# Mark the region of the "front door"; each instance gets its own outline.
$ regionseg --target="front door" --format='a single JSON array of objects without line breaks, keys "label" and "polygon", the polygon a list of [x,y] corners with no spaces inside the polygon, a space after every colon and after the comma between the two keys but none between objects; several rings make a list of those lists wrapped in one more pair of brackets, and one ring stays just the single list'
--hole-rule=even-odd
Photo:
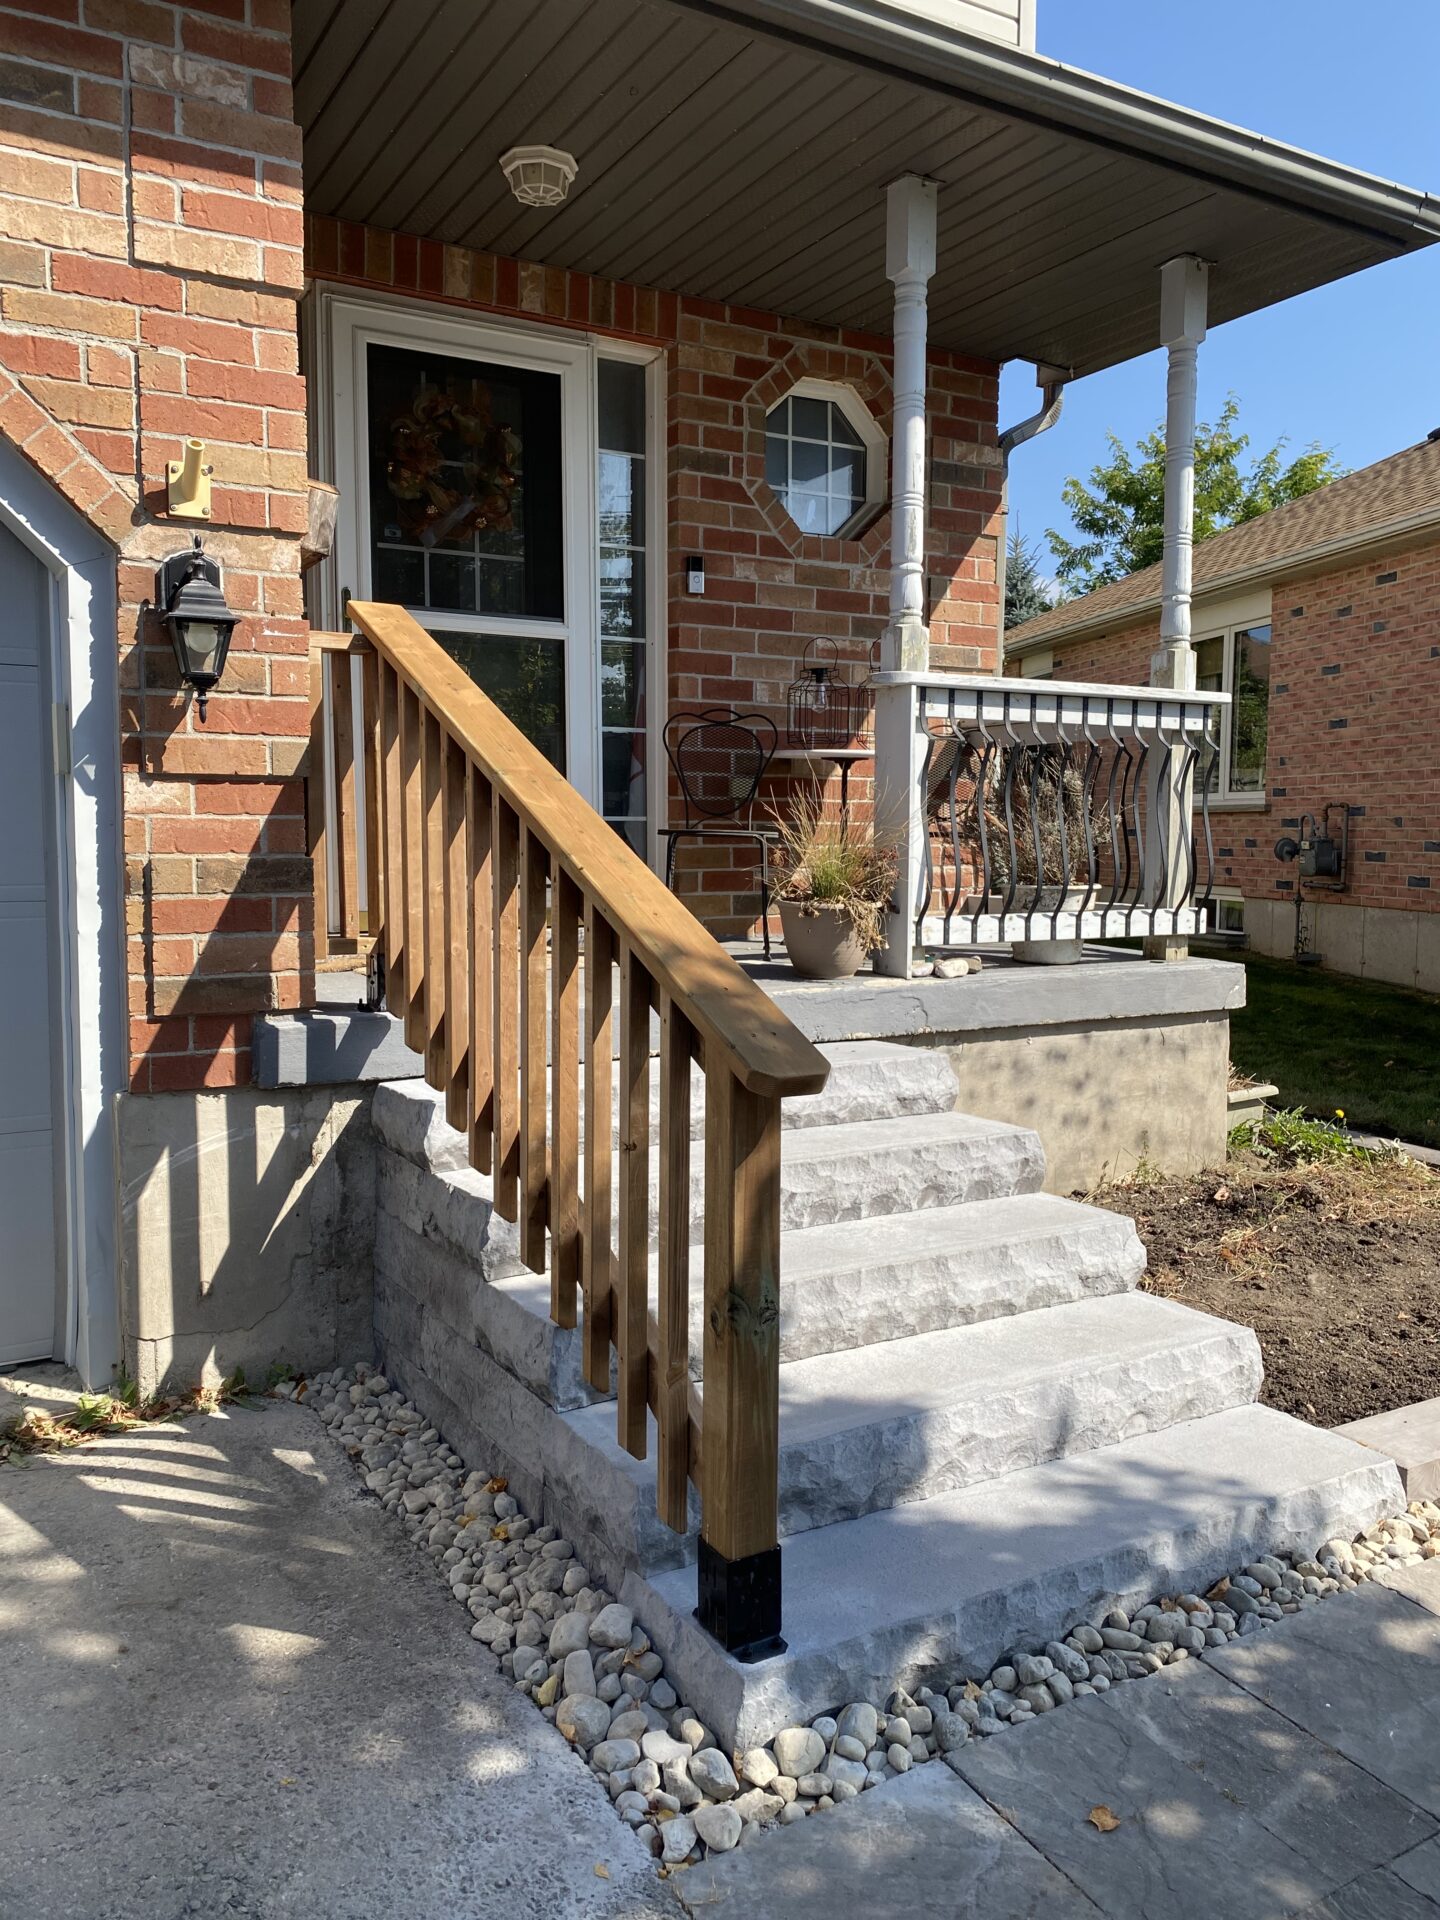
[{"label": "front door", "polygon": [[532,330],[338,301],[333,304],[332,395],[337,477],[342,498],[335,585],[345,594],[404,605],[643,858],[649,851],[652,765],[647,714],[656,626],[651,568],[656,502],[649,484],[655,400],[647,364],[562,329]]},{"label": "front door", "polygon": [[50,705],[51,579],[44,566],[7,530],[0,527],[0,821],[0,1098],[0,1365],[44,1358],[55,1352],[61,1163],[55,1116],[62,1110],[55,1066],[57,1038],[55,883],[51,797]]}]

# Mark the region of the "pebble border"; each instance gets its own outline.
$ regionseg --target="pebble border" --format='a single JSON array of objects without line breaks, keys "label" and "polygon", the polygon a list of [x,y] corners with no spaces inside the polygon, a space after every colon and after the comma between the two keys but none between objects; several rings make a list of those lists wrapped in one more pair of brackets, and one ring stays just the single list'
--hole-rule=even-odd
[{"label": "pebble border", "polygon": [[964,1744],[1254,1633],[1339,1591],[1353,1590],[1382,1567],[1440,1558],[1440,1506],[1425,1500],[1377,1522],[1354,1541],[1329,1539],[1308,1560],[1269,1555],[1216,1582],[1206,1595],[1165,1596],[1129,1614],[1114,1608],[1033,1652],[1013,1651],[981,1681],[964,1677],[946,1689],[894,1690],[883,1711],[863,1701],[778,1733],[769,1744],[727,1757],[666,1680],[661,1659],[630,1612],[596,1584],[554,1527],[533,1525],[500,1480],[472,1470],[384,1375],[362,1364],[276,1385],[272,1394],[313,1408],[387,1512],[398,1514],[416,1547],[427,1553],[474,1620],[469,1632],[495,1655],[499,1669],[553,1722],[606,1786],[617,1812],[667,1869],[676,1869],[732,1848],[767,1826],[791,1824],[938,1757],[955,1768]]}]

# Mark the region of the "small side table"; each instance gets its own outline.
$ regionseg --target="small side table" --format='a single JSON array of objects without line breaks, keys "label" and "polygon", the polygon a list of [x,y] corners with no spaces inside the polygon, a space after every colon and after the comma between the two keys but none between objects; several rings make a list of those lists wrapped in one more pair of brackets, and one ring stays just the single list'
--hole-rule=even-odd
[{"label": "small side table", "polygon": [[858,762],[874,759],[874,747],[831,748],[824,747],[782,746],[776,749],[772,757],[772,764],[781,763],[788,769],[816,768],[822,770],[832,767],[838,768],[841,776],[841,819],[848,818],[848,786],[851,767]]}]

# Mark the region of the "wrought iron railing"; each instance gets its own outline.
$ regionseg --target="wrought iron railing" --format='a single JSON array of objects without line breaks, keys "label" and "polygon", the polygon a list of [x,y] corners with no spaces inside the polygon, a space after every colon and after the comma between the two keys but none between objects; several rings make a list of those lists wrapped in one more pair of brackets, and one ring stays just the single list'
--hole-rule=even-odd
[{"label": "wrought iron railing", "polygon": [[1210,805],[1219,756],[1221,694],[958,676],[916,677],[910,688],[920,741],[913,818],[917,823],[911,915],[916,945],[987,945],[1031,941],[1191,935],[1204,931],[1216,872]]}]

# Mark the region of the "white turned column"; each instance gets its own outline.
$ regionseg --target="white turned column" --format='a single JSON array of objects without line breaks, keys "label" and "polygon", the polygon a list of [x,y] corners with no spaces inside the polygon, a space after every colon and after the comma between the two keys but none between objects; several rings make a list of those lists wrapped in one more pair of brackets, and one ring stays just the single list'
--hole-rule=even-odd
[{"label": "white turned column", "polygon": [[881,659],[884,669],[924,672],[929,666],[929,637],[925,614],[925,524],[927,287],[936,263],[936,182],[906,174],[887,188],[886,274],[894,286],[894,375],[890,613],[882,640]]},{"label": "white turned column", "polygon": [[927,744],[921,687],[913,682],[889,683],[882,677],[875,687],[874,729],[875,751],[874,828],[877,842],[896,851],[896,878],[891,910],[885,921],[887,946],[874,956],[874,971],[890,977],[908,978],[911,970],[927,825],[921,804],[920,781]]},{"label": "white turned column", "polygon": [[1205,337],[1207,321],[1208,266],[1193,255],[1170,259],[1161,269],[1161,339],[1168,352],[1161,628],[1161,647],[1152,660],[1151,685],[1188,690],[1195,686],[1195,669],[1191,638],[1191,615],[1198,348]]},{"label": "white turned column", "polygon": [[[1167,350],[1166,448],[1160,646],[1151,661],[1150,684],[1157,688],[1189,692],[1196,686],[1196,662],[1191,640],[1191,622],[1198,352],[1207,328],[1208,266],[1193,255],[1167,261],[1161,271],[1161,339]],[[1163,754],[1152,748],[1147,788],[1146,858],[1148,902],[1157,909],[1180,906],[1192,828],[1193,782],[1188,778],[1161,779]],[[1182,959],[1188,950],[1184,936],[1151,933],[1143,944],[1148,957],[1158,960]],[[1163,889],[1159,881],[1162,862],[1166,869]]]}]

